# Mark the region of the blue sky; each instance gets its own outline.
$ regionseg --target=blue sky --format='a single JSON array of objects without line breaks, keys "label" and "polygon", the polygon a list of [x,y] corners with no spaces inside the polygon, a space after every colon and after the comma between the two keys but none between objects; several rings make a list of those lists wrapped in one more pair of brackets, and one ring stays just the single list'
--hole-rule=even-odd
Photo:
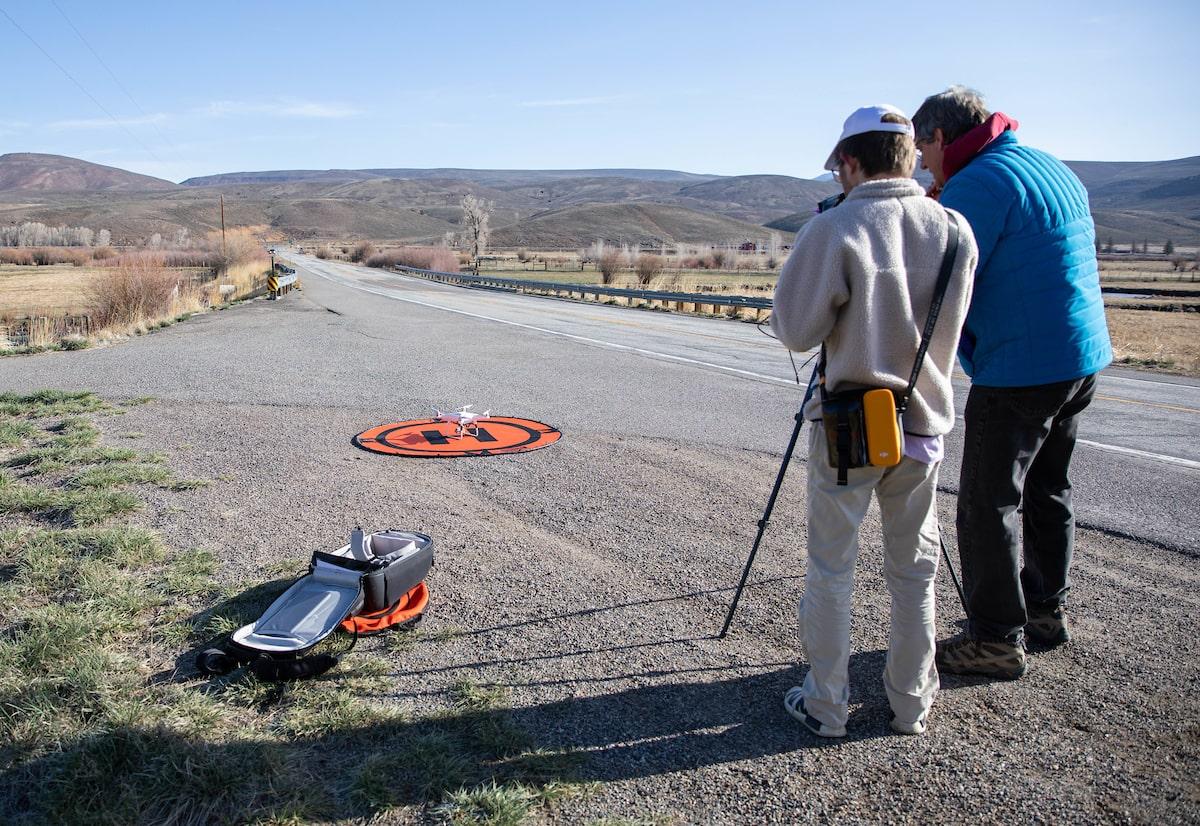
[{"label": "blue sky", "polygon": [[1158,160],[1200,154],[1200,100],[1195,42],[1200,32],[1200,2],[1007,2],[1003,3],[605,2],[254,2],[161,3],[70,0],[0,0],[0,71],[6,89],[0,115],[0,151],[64,154],[175,180],[220,172],[267,169],[397,167],[552,168],[640,167],[724,174],[771,173],[816,176],[850,109],[886,101],[912,112],[925,96],[956,82],[984,91],[991,106],[1021,120],[1021,139],[1072,160]]}]

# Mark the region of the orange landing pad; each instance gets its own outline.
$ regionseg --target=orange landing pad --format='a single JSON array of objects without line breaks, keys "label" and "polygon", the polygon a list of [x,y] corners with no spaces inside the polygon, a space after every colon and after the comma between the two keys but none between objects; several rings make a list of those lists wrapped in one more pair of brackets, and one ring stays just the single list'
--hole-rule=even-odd
[{"label": "orange landing pad", "polygon": [[546,447],[558,440],[562,435],[556,428],[532,420],[504,417],[490,417],[477,420],[477,426],[457,437],[457,424],[421,419],[381,425],[354,436],[353,443],[359,448],[376,453],[412,457],[440,458],[495,455],[530,451]]}]

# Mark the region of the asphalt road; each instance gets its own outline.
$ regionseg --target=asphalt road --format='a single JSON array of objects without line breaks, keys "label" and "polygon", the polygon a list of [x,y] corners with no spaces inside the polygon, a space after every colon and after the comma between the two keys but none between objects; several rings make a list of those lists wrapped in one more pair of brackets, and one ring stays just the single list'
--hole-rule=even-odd
[{"label": "asphalt road", "polygon": [[[383,697],[420,716],[444,702],[447,688],[463,678],[510,687],[516,716],[541,745],[584,750],[583,779],[601,781],[598,790],[547,815],[563,822],[663,816],[694,824],[848,820],[913,821],[1191,822],[1200,810],[1200,642],[1197,638],[1200,391],[1194,382],[1114,370],[1085,421],[1073,476],[1081,520],[1072,606],[1077,638],[1063,649],[1034,655],[1029,675],[1010,684],[945,677],[926,737],[891,736],[881,680],[889,598],[883,580],[877,511],[865,522],[854,606],[850,735],[838,743],[817,742],[781,710],[782,692],[801,679],[792,613],[804,571],[804,450],[798,452],[731,636],[714,639],[780,461],[801,396],[785,352],[751,325],[457,288],[295,256],[305,288],[276,302],[256,301],[105,348],[0,360],[0,390],[91,389],[109,398],[155,397],[102,424],[113,443],[162,450],[180,475],[213,479],[212,486],[182,493],[146,493],[151,505],[141,517],[175,546],[211,548],[222,561],[225,582],[249,587],[341,540],[354,525],[424,529],[439,543],[427,637],[399,655],[368,639],[359,648],[394,662],[394,691]],[[350,437],[372,426],[467,404],[554,424],[565,436],[550,448],[523,455],[447,461],[383,458],[354,449]],[[951,540],[959,446],[954,434],[942,472],[941,517]],[[951,634],[962,612],[945,577],[939,583],[940,631]]]}]

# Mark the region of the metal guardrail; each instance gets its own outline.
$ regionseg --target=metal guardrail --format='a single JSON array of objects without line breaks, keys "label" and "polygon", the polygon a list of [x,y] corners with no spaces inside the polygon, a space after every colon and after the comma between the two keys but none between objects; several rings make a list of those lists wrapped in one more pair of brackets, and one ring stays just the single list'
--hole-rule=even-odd
[{"label": "metal guardrail", "polygon": [[287,293],[294,287],[299,287],[299,282],[295,269],[277,262],[268,276],[267,285],[270,300],[275,300]]},{"label": "metal guardrail", "polygon": [[444,283],[528,292],[562,294],[580,294],[582,298],[588,295],[617,297],[676,305],[687,304],[715,307],[745,308],[757,311],[773,309],[773,299],[711,293],[686,293],[620,288],[599,285],[536,281],[521,279],[509,279],[460,273],[448,273],[396,265],[392,269],[396,271],[415,275]]}]

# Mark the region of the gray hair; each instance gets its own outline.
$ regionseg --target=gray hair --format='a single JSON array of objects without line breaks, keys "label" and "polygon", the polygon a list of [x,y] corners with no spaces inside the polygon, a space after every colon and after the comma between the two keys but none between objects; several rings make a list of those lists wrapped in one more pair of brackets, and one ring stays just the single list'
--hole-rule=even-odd
[{"label": "gray hair", "polygon": [[941,128],[946,143],[952,142],[973,128],[982,124],[991,114],[984,102],[982,94],[975,90],[961,85],[952,85],[946,91],[927,97],[913,116],[912,120],[917,140],[932,138],[934,129]]}]

